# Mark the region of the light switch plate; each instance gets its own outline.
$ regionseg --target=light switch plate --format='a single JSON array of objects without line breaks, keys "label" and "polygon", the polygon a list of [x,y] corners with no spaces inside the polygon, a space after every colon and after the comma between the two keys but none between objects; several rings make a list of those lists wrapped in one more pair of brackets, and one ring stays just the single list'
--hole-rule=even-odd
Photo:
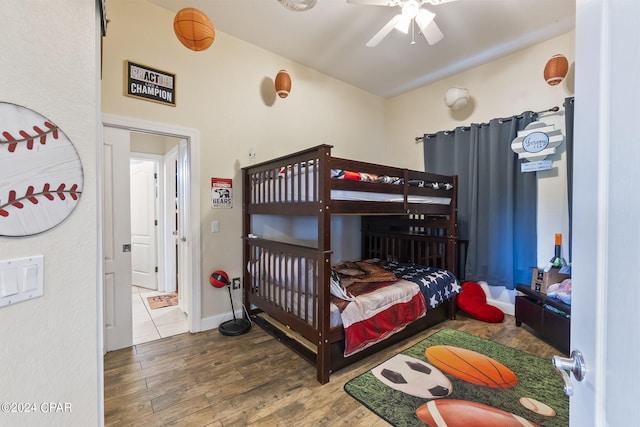
[{"label": "light switch plate", "polygon": [[38,255],[36,256],[0,261],[0,308],[13,304],[42,296],[43,295],[44,273],[44,255]]}]

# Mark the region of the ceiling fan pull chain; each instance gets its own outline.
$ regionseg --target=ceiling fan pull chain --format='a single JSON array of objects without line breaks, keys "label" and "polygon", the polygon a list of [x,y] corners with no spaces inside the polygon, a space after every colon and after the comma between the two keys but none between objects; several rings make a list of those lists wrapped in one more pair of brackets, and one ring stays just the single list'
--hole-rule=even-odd
[{"label": "ceiling fan pull chain", "polygon": [[412,36],[411,45],[415,45],[415,20],[412,20]]}]

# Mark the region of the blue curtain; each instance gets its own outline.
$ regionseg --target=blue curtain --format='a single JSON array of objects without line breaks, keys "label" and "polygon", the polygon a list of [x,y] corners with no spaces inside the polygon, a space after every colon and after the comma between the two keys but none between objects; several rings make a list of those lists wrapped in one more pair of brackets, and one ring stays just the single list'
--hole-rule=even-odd
[{"label": "blue curtain", "polygon": [[486,281],[491,285],[504,286],[514,290],[516,283],[531,283],[531,267],[535,266],[537,257],[537,235],[536,220],[537,198],[537,182],[535,172],[520,173],[520,161],[511,149],[511,144],[517,133],[537,118],[536,113],[527,112],[510,118],[494,119],[487,123],[424,135],[425,171],[434,173],[458,175],[458,237],[468,241],[465,268],[465,280]]}]

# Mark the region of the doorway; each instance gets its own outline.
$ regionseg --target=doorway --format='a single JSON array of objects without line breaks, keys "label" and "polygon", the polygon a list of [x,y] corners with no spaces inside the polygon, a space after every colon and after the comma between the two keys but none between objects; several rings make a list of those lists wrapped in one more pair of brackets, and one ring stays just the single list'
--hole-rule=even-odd
[{"label": "doorway", "polygon": [[[130,152],[159,155],[163,158],[165,175],[173,177],[164,181],[173,183],[169,192],[165,186],[164,194],[172,193],[172,197],[166,197],[160,212],[165,212],[165,221],[159,221],[157,244],[162,248],[155,251],[159,263],[157,282],[158,292],[168,290],[178,290],[178,309],[188,315],[184,332],[200,332],[200,228],[197,216],[199,211],[199,167],[197,161],[192,164],[191,159],[197,159],[199,150],[199,134],[195,130],[129,118],[104,114],[103,119],[104,130],[103,169],[104,183],[103,187],[104,245],[103,249],[105,272],[103,284],[104,306],[103,310],[104,326],[104,352],[133,345],[132,326],[132,250],[130,204],[130,173],[121,173],[123,168],[129,169]],[[140,137],[164,139],[161,153],[145,153],[135,141]],[[126,175],[126,184],[120,180]],[[126,203],[126,209],[119,208]],[[116,268],[120,264],[125,268]]]},{"label": "doorway", "polygon": [[130,173],[132,288],[132,331],[133,345],[140,344],[182,333],[188,332],[188,316],[183,304],[178,304],[181,291],[178,274],[178,261],[179,247],[177,238],[179,217],[177,210],[179,195],[177,191],[178,178],[176,174],[177,155],[180,139],[156,134],[134,132],[130,132]]}]

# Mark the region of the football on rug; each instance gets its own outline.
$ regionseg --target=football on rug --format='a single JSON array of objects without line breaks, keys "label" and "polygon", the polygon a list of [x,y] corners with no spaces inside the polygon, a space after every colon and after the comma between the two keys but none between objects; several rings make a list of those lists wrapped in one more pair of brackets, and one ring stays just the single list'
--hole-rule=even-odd
[{"label": "football on rug", "polygon": [[455,330],[444,329],[346,383],[344,390],[393,426],[474,427],[528,426],[565,427],[569,425],[569,399],[564,393],[562,380],[555,370],[551,361]]}]

